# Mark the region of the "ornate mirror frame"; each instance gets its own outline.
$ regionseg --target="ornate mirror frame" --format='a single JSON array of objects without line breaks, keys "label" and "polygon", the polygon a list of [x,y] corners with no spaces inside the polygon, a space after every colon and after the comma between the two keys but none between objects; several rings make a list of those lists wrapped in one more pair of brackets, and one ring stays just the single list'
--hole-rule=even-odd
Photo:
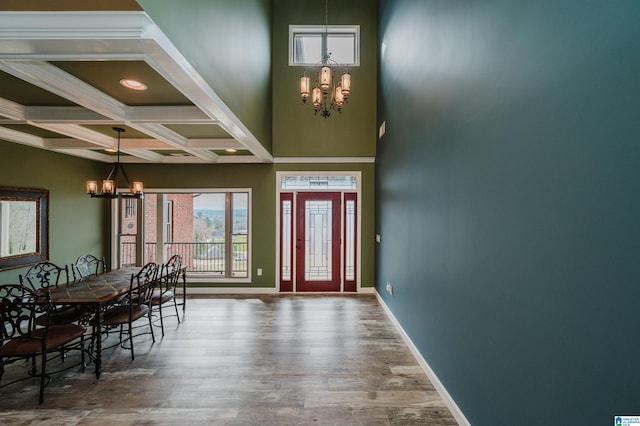
[{"label": "ornate mirror frame", "polygon": [[22,267],[49,260],[49,191],[44,189],[0,187],[0,271]]}]

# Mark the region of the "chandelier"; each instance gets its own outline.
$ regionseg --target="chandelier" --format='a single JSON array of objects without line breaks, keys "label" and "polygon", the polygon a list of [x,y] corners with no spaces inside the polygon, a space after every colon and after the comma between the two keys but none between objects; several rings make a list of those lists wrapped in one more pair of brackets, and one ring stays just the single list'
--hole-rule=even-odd
[{"label": "chandelier", "polygon": [[[300,93],[303,103],[306,103],[309,96],[311,93],[311,101],[316,115],[319,111],[322,118],[328,118],[332,111],[336,111],[341,112],[341,108],[348,99],[350,94],[351,82],[351,76],[346,68],[340,77],[338,81],[335,81],[336,74],[334,68],[338,64],[330,58],[331,53],[327,51],[327,44],[326,41],[323,46],[322,58],[319,64],[320,68],[316,75],[316,80],[313,89],[310,91],[310,78],[305,69],[300,79]],[[328,0],[325,0],[325,42],[328,38]]]},{"label": "chandelier", "polygon": [[[97,181],[86,181],[86,187],[87,193],[93,198],[105,198],[109,199],[120,198],[143,198],[143,182],[139,181],[134,181],[132,186],[129,180],[123,166],[120,162],[120,134],[126,130],[118,127],[113,127],[113,130],[117,132],[117,159],[107,177],[102,182],[102,190],[99,194]],[[118,174],[120,171],[129,189],[129,193],[118,193]]]}]

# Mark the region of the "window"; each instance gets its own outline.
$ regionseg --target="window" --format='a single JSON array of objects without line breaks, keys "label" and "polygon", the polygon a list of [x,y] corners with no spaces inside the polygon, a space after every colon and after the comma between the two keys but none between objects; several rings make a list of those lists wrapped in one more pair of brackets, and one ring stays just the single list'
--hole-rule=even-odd
[{"label": "window", "polygon": [[[160,193],[147,190],[143,202],[144,208],[139,209],[143,212],[144,231],[142,235],[123,226],[130,233],[120,235],[120,266],[135,265],[139,246],[144,245],[144,262],[152,262],[162,263],[175,254],[180,254],[191,278],[230,280],[237,279],[241,281],[249,279],[250,251],[250,190],[216,190],[212,189],[205,192],[174,192]],[[135,222],[135,217],[126,218],[128,211],[124,206],[120,213],[122,222]]]},{"label": "window", "polygon": [[359,25],[352,25],[318,26],[290,25],[289,30],[289,66],[311,66],[321,64],[323,52],[329,52],[331,60],[339,65],[352,66],[359,66]]},{"label": "window", "polygon": [[132,217],[136,216],[136,211],[137,203],[135,199],[131,199],[127,198],[128,199],[124,199],[125,203],[125,218]]},{"label": "window", "polygon": [[356,177],[348,175],[325,175],[321,176],[305,175],[283,175],[281,178],[281,190],[311,190],[315,189],[330,190],[356,190]]}]

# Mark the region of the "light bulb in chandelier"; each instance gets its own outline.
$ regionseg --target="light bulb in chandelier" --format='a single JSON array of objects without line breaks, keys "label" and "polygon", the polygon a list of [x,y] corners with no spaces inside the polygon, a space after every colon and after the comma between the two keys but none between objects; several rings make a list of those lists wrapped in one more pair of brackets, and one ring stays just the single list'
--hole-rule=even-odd
[{"label": "light bulb in chandelier", "polygon": [[323,93],[327,93],[331,86],[333,81],[332,76],[332,70],[330,66],[325,65],[321,69],[319,73],[319,79],[318,77],[320,87]]},{"label": "light bulb in chandelier", "polygon": [[351,76],[347,69],[341,76],[341,83],[340,85],[342,93],[342,94],[346,100],[347,99],[350,93],[351,87]]},{"label": "light bulb in chandelier", "polygon": [[318,110],[322,104],[323,96],[321,89],[318,87],[314,87],[313,91],[312,92],[312,102],[314,109]]},{"label": "light bulb in chandelier", "polygon": [[300,80],[300,92],[303,103],[304,101],[305,103],[310,93],[310,79],[306,72],[306,70],[301,77]]},{"label": "light bulb in chandelier", "polygon": [[343,91],[341,86],[337,86],[335,90],[334,96],[334,100],[337,107],[340,108],[343,106],[345,100],[344,97]]}]

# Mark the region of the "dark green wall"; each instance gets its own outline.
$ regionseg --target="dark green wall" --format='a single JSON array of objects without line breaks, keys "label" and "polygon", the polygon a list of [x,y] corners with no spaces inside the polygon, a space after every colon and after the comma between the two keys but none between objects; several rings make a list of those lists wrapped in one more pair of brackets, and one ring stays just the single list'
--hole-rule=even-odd
[{"label": "dark green wall", "polygon": [[[473,425],[514,425],[610,424],[615,414],[637,414],[640,407],[639,319],[640,281],[640,197],[640,107],[640,2],[633,0],[442,1],[432,0],[379,0],[381,54],[379,120],[386,120],[387,133],[378,144],[377,174],[377,229],[383,237],[377,255],[376,286],[397,318],[468,419]],[[394,285],[393,297],[383,291],[387,280]]]},{"label": "dark green wall", "polygon": [[[12,143],[0,141],[0,186],[36,188],[48,189],[50,193],[49,223],[50,233],[50,260],[58,264],[70,264],[82,253],[93,253],[100,257],[108,252],[108,246],[103,244],[103,231],[108,225],[108,212],[101,201],[92,199],[85,194],[85,181],[91,178],[96,179],[108,172],[94,162]],[[0,272],[0,283],[18,283],[18,275],[27,269],[20,268]]]},{"label": "dark green wall", "polygon": [[271,152],[271,75],[271,0],[138,0],[138,2],[178,49],[223,101],[244,124],[267,150]]},{"label": "dark green wall", "polygon": [[[361,66],[348,69],[352,76],[352,95],[341,113],[334,113],[327,119],[314,115],[313,106],[302,104],[299,93],[299,79],[305,68],[288,66],[288,37],[289,25],[325,25],[325,3],[321,1],[273,0],[273,155],[277,157],[337,157],[342,156],[355,157],[375,155],[376,128],[377,34],[376,21],[377,13],[370,0],[332,0],[328,2],[329,25],[360,25],[361,47]],[[306,70],[312,77],[315,71],[310,68]]]}]

